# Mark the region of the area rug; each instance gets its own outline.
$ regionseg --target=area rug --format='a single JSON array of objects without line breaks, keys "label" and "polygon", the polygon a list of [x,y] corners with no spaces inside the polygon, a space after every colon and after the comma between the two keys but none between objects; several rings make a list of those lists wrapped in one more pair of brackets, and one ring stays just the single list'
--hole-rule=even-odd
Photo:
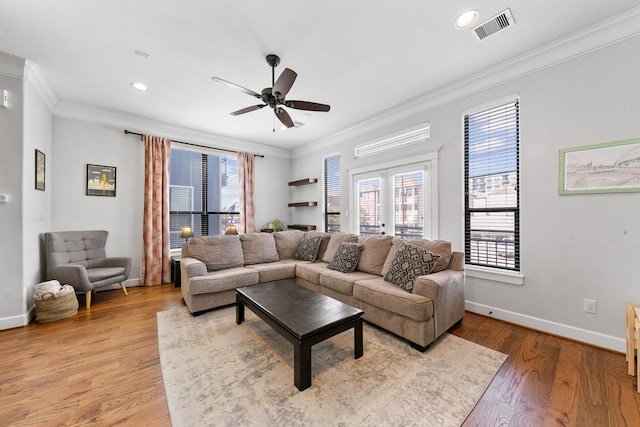
[{"label": "area rug", "polygon": [[379,328],[364,323],[364,356],[358,359],[353,358],[353,330],[347,331],[312,347],[312,386],[301,392],[293,385],[293,346],[247,309],[246,321],[236,326],[234,306],[192,317],[184,307],[158,313],[158,337],[161,366],[171,420],[173,427],[205,426],[458,426],[462,424],[508,356],[446,333],[423,354],[412,348],[407,342]]}]

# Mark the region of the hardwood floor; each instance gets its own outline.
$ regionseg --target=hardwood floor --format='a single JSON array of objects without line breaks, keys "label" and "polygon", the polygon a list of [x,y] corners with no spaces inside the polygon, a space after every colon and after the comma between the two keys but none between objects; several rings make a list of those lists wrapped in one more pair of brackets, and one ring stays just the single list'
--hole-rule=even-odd
[{"label": "hardwood floor", "polygon": [[[90,311],[85,311],[81,297],[79,314],[71,318],[47,324],[36,324],[0,332],[0,426],[120,425],[151,426],[170,426],[157,349],[156,312],[184,305],[179,288],[165,285],[151,288],[129,288],[129,296],[124,296],[120,290],[97,293]],[[636,391],[636,378],[627,375],[625,356],[513,325],[488,317],[467,313],[462,325],[450,330],[453,334],[510,355],[464,426],[640,426],[640,395]]]}]

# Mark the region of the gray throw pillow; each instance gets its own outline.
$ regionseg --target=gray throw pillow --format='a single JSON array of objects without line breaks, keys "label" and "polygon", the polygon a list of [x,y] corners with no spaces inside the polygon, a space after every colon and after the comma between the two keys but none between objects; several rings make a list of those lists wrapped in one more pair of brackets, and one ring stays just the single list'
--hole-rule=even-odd
[{"label": "gray throw pillow", "polygon": [[346,273],[350,273],[354,271],[357,266],[363,247],[363,245],[359,243],[343,242],[338,247],[328,266],[329,269],[335,270]]},{"label": "gray throw pillow", "polygon": [[428,274],[433,270],[436,263],[440,256],[418,246],[406,242],[402,242],[399,247],[392,260],[389,270],[385,276],[385,280],[411,293],[413,287],[415,278],[424,275]]},{"label": "gray throw pillow", "polygon": [[313,235],[315,236],[306,237],[306,236],[302,238],[299,246],[295,254],[294,258],[298,260],[303,260],[307,261],[314,262],[317,256],[319,248],[321,243],[322,237],[321,235]]}]

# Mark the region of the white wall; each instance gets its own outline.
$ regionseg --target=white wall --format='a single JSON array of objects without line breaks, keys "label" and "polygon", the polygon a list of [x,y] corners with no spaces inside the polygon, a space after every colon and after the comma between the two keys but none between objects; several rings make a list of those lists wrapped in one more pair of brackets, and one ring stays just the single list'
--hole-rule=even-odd
[{"label": "white wall", "polygon": [[[123,134],[123,126],[102,124],[55,116],[53,122],[53,153],[51,165],[53,186],[51,229],[55,231],[101,229],[109,231],[106,249],[108,255],[133,257],[131,276],[126,285],[137,285],[140,277],[142,246],[142,228],[144,185],[144,146],[139,137]],[[255,158],[256,182],[255,200],[256,214],[256,228],[265,227],[269,220],[277,217],[285,219],[288,214],[286,189],[290,174],[290,158],[265,154],[265,158]],[[111,166],[115,166],[117,179],[116,197],[86,196],[86,167],[87,163]],[[218,146],[214,141],[210,141],[212,146]]]},{"label": "white wall", "polygon": [[[426,121],[431,123],[431,144],[442,145],[439,154],[439,238],[451,241],[456,249],[463,249],[462,146],[462,111],[514,94],[520,95],[521,199],[521,269],[525,283],[521,286],[467,276],[466,285],[467,309],[533,327],[624,352],[625,300],[640,302],[640,262],[640,193],[580,195],[558,195],[558,149],[640,137],[637,71],[640,67],[640,38],[636,37],[495,85],[487,79],[488,89],[475,90],[470,84],[469,94],[460,96],[460,86],[454,87],[455,96],[434,106],[426,96],[423,109],[413,104],[405,114],[401,111],[371,122],[333,140],[323,141],[319,149],[302,149],[295,152],[292,174],[296,176],[309,171],[320,174],[322,156],[332,152],[341,151],[344,171],[359,164],[353,158],[353,145]],[[425,151],[425,147],[413,147],[369,159],[369,163],[383,162],[393,158],[410,159]],[[583,313],[584,298],[598,300],[598,314]],[[343,172],[343,196],[349,192],[347,175]],[[351,201],[345,201],[342,209],[349,209]],[[530,59],[529,70],[535,61]]]},{"label": "white wall", "polygon": [[8,196],[9,202],[0,205],[0,263],[2,273],[0,281],[0,287],[2,294],[0,301],[0,315],[1,323],[4,328],[18,326],[25,323],[21,318],[26,311],[25,302],[23,298],[23,274],[22,270],[23,254],[23,241],[22,237],[23,217],[23,157],[24,153],[23,144],[23,86],[22,79],[0,75],[0,89],[8,89],[9,99],[9,108],[0,108],[0,192]]},{"label": "white wall", "polygon": [[[24,128],[23,188],[23,218],[24,222],[23,235],[23,270],[25,299],[24,307],[28,309],[34,305],[33,293],[36,284],[44,280],[45,259],[44,261],[42,234],[50,230],[51,222],[51,202],[52,198],[51,165],[52,155],[51,134],[52,111],[32,85],[27,79],[24,84],[24,101],[25,105]],[[36,148],[45,154],[45,191],[35,190],[35,152]]]}]

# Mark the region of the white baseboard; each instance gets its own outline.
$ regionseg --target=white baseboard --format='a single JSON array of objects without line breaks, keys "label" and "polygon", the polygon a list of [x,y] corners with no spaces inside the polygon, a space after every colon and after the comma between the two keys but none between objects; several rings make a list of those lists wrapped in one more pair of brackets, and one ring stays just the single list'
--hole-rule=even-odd
[{"label": "white baseboard", "polygon": [[608,335],[542,319],[490,306],[469,301],[465,301],[465,309],[471,312],[491,317],[544,332],[564,337],[614,351],[624,353],[626,352],[626,343],[625,339]]},{"label": "white baseboard", "polygon": [[9,329],[20,327],[28,325],[31,321],[35,319],[35,305],[33,305],[28,311],[19,315],[2,318],[0,318],[0,330],[4,330]]}]

